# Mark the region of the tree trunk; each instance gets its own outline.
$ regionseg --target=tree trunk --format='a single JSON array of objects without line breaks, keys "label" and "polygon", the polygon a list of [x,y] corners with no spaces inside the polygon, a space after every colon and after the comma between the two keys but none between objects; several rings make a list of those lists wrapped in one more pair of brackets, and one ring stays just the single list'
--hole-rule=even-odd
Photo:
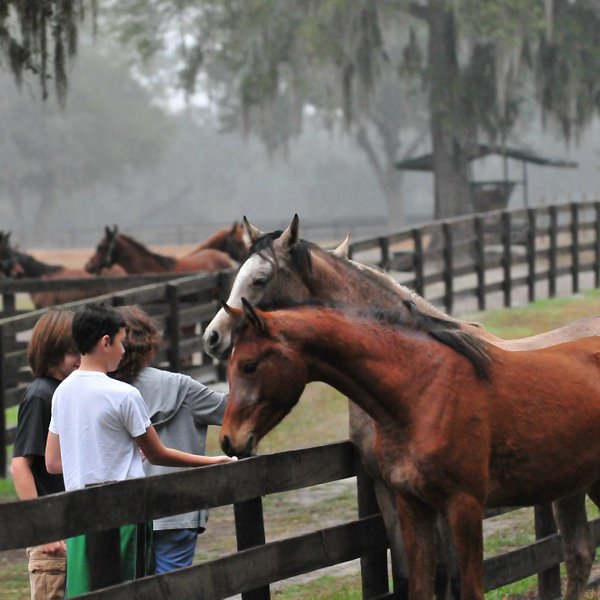
[{"label": "tree trunk", "polygon": [[431,126],[435,195],[435,218],[441,219],[468,213],[473,211],[469,182],[469,150],[475,139],[475,132],[469,112],[469,107],[461,92],[460,74],[457,58],[455,23],[451,10],[445,8],[444,0],[431,0],[429,15],[429,38],[428,42]]}]

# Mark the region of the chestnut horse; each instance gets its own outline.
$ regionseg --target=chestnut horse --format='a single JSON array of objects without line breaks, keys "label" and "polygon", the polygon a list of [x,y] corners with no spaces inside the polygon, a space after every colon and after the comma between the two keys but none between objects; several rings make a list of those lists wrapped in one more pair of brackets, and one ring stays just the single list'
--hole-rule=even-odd
[{"label": "chestnut horse", "polygon": [[193,256],[181,258],[170,257],[153,252],[139,242],[130,237],[120,233],[116,225],[111,229],[105,226],[105,236],[99,243],[93,256],[87,261],[85,268],[86,272],[95,274],[106,268],[118,263],[128,274],[144,273],[216,271],[223,269],[229,269],[235,266],[232,260],[226,253],[213,249],[207,249],[200,251]]},{"label": "chestnut horse", "polygon": [[458,558],[462,599],[484,599],[484,577],[482,520],[485,507],[520,506],[554,502],[565,547],[578,547],[579,563],[566,565],[572,571],[565,596],[570,600],[582,596],[595,552],[588,527],[582,528],[575,518],[585,512],[585,492],[600,506],[600,336],[588,337],[543,349],[518,352],[505,351],[458,327],[458,323],[422,314],[413,302],[404,301],[405,312],[307,305],[267,312],[256,310],[244,299],[243,311],[226,307],[238,322],[234,349],[228,365],[229,398],[219,438],[226,454],[244,457],[254,452],[258,442],[292,410],[309,381],[324,381],[349,397],[371,416],[376,426],[375,454],[383,477],[395,495],[409,566],[409,599],[430,599],[434,593],[436,517],[442,514],[450,525]]},{"label": "chestnut horse", "polygon": [[240,263],[244,261],[248,253],[248,246],[245,240],[244,233],[244,228],[242,224],[235,221],[231,228],[222,228],[216,232],[189,252],[179,258],[189,258],[202,251],[210,248],[222,251],[229,255],[232,259]]},{"label": "chestnut horse", "polygon": [[[346,259],[340,251],[326,252],[317,245],[299,239],[299,221],[296,215],[285,232],[264,233],[244,220],[252,244],[249,257],[241,267],[236,277],[227,304],[240,308],[242,295],[253,302],[285,302],[315,298],[320,300],[344,302],[362,306],[377,306],[406,313],[402,300],[412,300],[422,312],[445,319],[450,318],[410,289],[397,283],[393,278],[381,271]],[[391,551],[395,588],[402,589],[405,570],[402,542],[396,514],[394,497],[382,480],[374,453],[375,435],[373,423],[369,416],[354,403],[349,404],[349,426],[350,438],[357,448],[368,472],[374,478],[378,502],[385,522]],[[593,316],[539,335],[513,340],[502,340],[484,328],[475,324],[458,321],[459,326],[508,350],[524,350],[544,347],[585,336],[600,334],[600,316]],[[226,357],[232,349],[231,338],[232,320],[225,310],[221,310],[210,323],[204,334],[205,349],[214,356],[220,358]]]},{"label": "chestnut horse", "polygon": [[[86,270],[69,268],[61,265],[54,265],[42,262],[30,254],[18,250],[12,247],[9,241],[10,233],[4,234],[0,231],[0,265],[5,276],[14,278],[27,277],[46,281],[68,279],[93,278]],[[92,292],[81,290],[57,290],[38,292],[30,292],[31,299],[36,309],[44,308],[75,301],[95,296],[99,292]],[[115,277],[125,275],[123,270],[116,266],[110,269],[104,269],[101,275]],[[16,266],[7,270],[6,265],[12,263]]]}]

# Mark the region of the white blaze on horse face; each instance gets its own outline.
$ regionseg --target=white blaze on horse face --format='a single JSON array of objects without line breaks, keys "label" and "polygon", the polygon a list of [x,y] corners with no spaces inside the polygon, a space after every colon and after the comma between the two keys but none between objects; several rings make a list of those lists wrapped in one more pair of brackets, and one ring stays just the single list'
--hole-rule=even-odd
[{"label": "white blaze on horse face", "polygon": [[[272,261],[255,254],[250,257],[241,267],[234,281],[227,304],[231,308],[242,308],[241,298],[245,298],[253,304],[261,300],[266,286],[274,272],[275,266]],[[231,334],[233,322],[230,316],[224,309],[220,309],[206,329],[203,337],[205,349],[211,355],[218,358],[222,356],[231,348]]]}]

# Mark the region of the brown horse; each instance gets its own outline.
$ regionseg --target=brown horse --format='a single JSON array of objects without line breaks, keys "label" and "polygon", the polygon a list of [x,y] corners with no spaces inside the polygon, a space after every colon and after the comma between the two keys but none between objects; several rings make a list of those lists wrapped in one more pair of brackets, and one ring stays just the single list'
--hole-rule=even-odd
[{"label": "brown horse", "polygon": [[[78,279],[82,278],[91,279],[91,275],[82,269],[74,269],[65,267],[61,265],[53,265],[42,262],[31,255],[13,248],[9,241],[10,233],[4,234],[0,233],[0,256],[5,258],[0,261],[3,274],[13,278],[27,277],[47,281],[67,279]],[[30,292],[31,299],[36,309],[49,307],[88,298],[98,293],[80,290],[53,290],[42,292]],[[102,275],[115,277],[124,275],[124,271],[117,266],[113,268],[103,270]],[[8,271],[5,265],[12,263],[17,265]]]},{"label": "brown horse", "polygon": [[323,381],[347,395],[372,417],[376,426],[376,457],[386,483],[394,490],[409,566],[409,598],[429,599],[433,596],[436,518],[440,513],[447,519],[453,534],[461,578],[461,599],[484,598],[483,539],[482,520],[485,507],[533,505],[554,502],[565,547],[572,550],[566,599],[582,596],[594,555],[589,529],[580,522],[586,492],[600,506],[600,337],[589,337],[539,350],[508,352],[460,329],[458,323],[422,314],[411,301],[405,301],[405,313],[318,306],[304,306],[266,312],[256,310],[244,300],[244,311],[228,309],[239,321],[234,349],[228,367],[230,394],[220,436],[222,448],[230,455],[246,456],[253,453],[260,439],[290,412],[309,381]]},{"label": "brown horse", "polygon": [[210,248],[222,251],[229,255],[232,259],[240,263],[244,261],[248,253],[248,246],[245,240],[244,233],[244,228],[242,224],[235,221],[231,228],[222,228],[216,232],[189,252],[179,257],[182,259],[192,257],[198,253]]},{"label": "brown horse", "polygon": [[105,237],[98,243],[95,254],[86,262],[85,269],[88,273],[96,273],[115,264],[119,265],[128,273],[196,272],[201,271],[211,272],[235,267],[234,263],[226,253],[213,249],[206,249],[186,258],[178,258],[162,255],[151,251],[142,244],[130,237],[118,232],[118,228],[115,226],[111,229],[105,226]]},{"label": "brown horse", "polygon": [[[298,239],[299,220],[295,217],[285,232],[278,231],[266,234],[244,220],[252,244],[249,257],[241,267],[236,277],[227,303],[234,307],[241,307],[241,296],[253,302],[284,302],[313,299],[351,303],[360,306],[377,306],[402,313],[407,311],[402,300],[412,300],[422,312],[445,319],[451,319],[414,292],[379,270],[345,259],[340,251],[326,252],[317,245]],[[405,569],[403,558],[404,552],[396,514],[394,497],[383,481],[374,453],[375,431],[372,419],[354,403],[350,403],[350,438],[357,448],[368,471],[375,481],[378,502],[385,522],[392,554],[395,588],[400,589],[403,585]],[[600,316],[593,316],[539,335],[513,340],[502,340],[479,325],[457,321],[460,327],[509,350],[524,350],[549,346],[588,335],[600,334]],[[227,356],[231,350],[232,318],[222,309],[207,327],[204,335],[205,349],[217,358]]]}]

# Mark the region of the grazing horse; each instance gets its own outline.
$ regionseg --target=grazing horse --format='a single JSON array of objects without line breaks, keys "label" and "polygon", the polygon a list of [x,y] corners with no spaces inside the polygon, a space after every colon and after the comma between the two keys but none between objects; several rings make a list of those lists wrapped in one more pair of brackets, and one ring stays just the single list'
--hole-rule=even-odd
[{"label": "grazing horse", "polygon": [[[10,233],[4,234],[0,233],[0,264],[4,275],[14,278],[25,277],[39,279],[47,281],[67,279],[92,278],[92,276],[82,269],[73,269],[58,265],[53,265],[40,261],[33,256],[15,249],[9,243]],[[36,309],[44,308],[88,298],[98,293],[81,290],[58,290],[30,293],[31,299]],[[119,276],[125,274],[120,268],[116,267],[112,269],[103,271],[102,275]],[[16,266],[9,270],[5,266],[13,262]]]},{"label": "grazing horse", "polygon": [[[402,300],[412,300],[420,311],[444,319],[450,318],[410,289],[397,283],[391,276],[379,270],[347,259],[338,252],[326,252],[317,245],[299,239],[299,222],[296,215],[285,232],[264,233],[244,220],[252,244],[249,257],[241,267],[235,279],[227,304],[233,307],[241,308],[241,298],[245,297],[253,303],[263,302],[272,303],[313,299],[348,303],[359,306],[377,306],[402,313],[408,312]],[[372,419],[352,401],[349,406],[349,437],[357,448],[368,472],[374,480],[377,498],[386,526],[392,557],[395,589],[402,589],[405,570],[403,545],[396,515],[395,498],[383,480],[375,456],[375,431]],[[600,316],[593,316],[539,335],[513,340],[502,340],[481,326],[456,320],[458,326],[507,350],[525,350],[549,346],[588,335],[600,334]],[[226,357],[232,349],[231,334],[233,321],[225,310],[220,310],[204,332],[205,349],[212,355],[219,358]]]},{"label": "grazing horse", "polygon": [[270,312],[257,311],[244,299],[244,311],[225,307],[238,322],[234,348],[228,367],[230,394],[219,438],[226,454],[245,457],[253,453],[260,439],[289,413],[310,381],[323,381],[354,400],[376,423],[376,458],[386,483],[394,490],[409,566],[409,599],[430,599],[433,595],[436,517],[442,514],[450,525],[458,558],[462,599],[484,599],[484,577],[482,520],[485,507],[534,505],[553,501],[565,547],[578,547],[578,564],[566,564],[570,576],[565,597],[571,600],[582,596],[595,552],[589,531],[574,520],[584,509],[585,492],[600,506],[600,336],[588,337],[543,349],[517,352],[503,350],[460,328],[456,322],[424,315],[411,301],[404,301],[405,312],[304,305]]},{"label": "grazing horse", "polygon": [[130,237],[120,233],[116,225],[111,229],[105,226],[105,237],[98,243],[95,254],[86,262],[85,269],[88,273],[98,274],[102,269],[118,264],[128,273],[194,272],[203,271],[209,272],[233,268],[234,264],[230,257],[225,253],[214,249],[207,249],[200,251],[193,256],[178,258],[162,255],[151,251],[142,244]]},{"label": "grazing horse", "polygon": [[235,221],[231,228],[222,228],[216,232],[189,252],[179,258],[189,258],[204,250],[211,248],[222,251],[229,255],[232,259],[240,263],[244,261],[248,253],[248,246],[245,240],[244,233],[244,228],[242,224]]}]

